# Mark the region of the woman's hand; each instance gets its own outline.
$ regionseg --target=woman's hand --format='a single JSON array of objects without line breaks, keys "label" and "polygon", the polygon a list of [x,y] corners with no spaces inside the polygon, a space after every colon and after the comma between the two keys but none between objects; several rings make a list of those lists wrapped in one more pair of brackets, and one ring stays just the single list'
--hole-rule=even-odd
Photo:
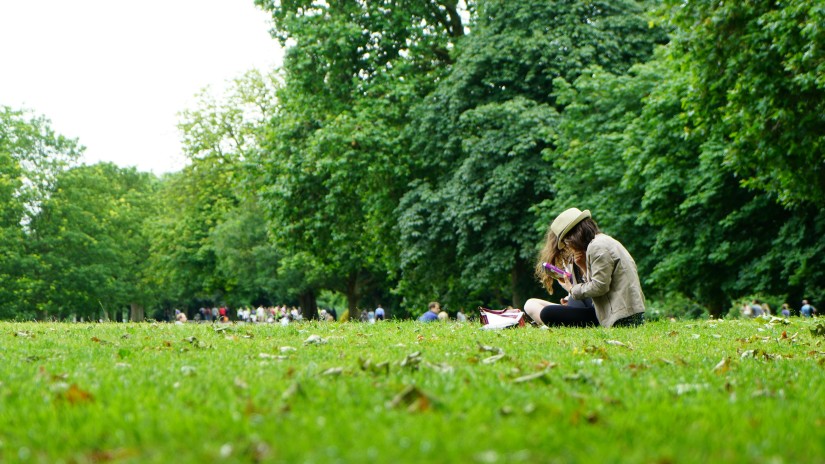
[{"label": "woman's hand", "polygon": [[560,304],[566,306],[568,303],[568,297],[564,297],[560,299]]},{"label": "woman's hand", "polygon": [[557,282],[569,293],[573,285],[572,284],[569,279],[565,278],[561,279],[557,279]]}]

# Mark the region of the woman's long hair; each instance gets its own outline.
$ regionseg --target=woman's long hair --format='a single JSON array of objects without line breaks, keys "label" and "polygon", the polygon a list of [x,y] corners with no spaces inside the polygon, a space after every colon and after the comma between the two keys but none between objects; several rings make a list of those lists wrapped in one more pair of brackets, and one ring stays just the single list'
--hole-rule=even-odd
[{"label": "woman's long hair", "polygon": [[567,260],[567,255],[566,250],[559,250],[557,245],[558,241],[556,236],[549,227],[545,236],[544,246],[537,256],[537,260],[534,271],[537,279],[551,295],[553,292],[553,283],[554,279],[553,274],[549,272],[544,268],[543,263],[547,262],[563,269]]},{"label": "woman's long hair", "polygon": [[587,247],[596,235],[601,233],[596,223],[590,218],[586,218],[577,224],[565,235],[564,242],[569,245],[560,250],[558,248],[558,239],[549,226],[545,237],[544,246],[538,255],[534,271],[537,279],[545,288],[549,294],[553,293],[554,274],[546,270],[542,264],[546,262],[558,267],[563,268],[572,261],[572,257],[574,250],[586,253]]}]

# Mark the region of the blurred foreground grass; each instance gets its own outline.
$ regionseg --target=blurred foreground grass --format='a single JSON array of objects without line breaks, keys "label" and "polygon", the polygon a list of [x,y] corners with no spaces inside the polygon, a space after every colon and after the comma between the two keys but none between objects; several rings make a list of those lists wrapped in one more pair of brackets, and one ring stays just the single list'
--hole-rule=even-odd
[{"label": "blurred foreground grass", "polygon": [[647,463],[746,462],[786,463],[825,462],[825,337],[815,334],[818,321],[791,319],[790,323],[756,320],[649,323],[638,329],[520,329],[484,332],[475,324],[429,324],[389,321],[377,324],[299,323],[284,327],[275,325],[0,323],[0,462],[482,462],[640,462]]}]

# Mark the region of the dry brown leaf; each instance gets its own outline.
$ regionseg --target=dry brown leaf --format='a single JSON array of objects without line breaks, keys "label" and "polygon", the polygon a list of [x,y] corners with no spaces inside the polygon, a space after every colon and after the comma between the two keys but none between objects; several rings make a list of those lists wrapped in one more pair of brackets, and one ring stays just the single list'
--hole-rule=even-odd
[{"label": "dry brown leaf", "polygon": [[730,368],[730,362],[728,357],[726,357],[719,361],[715,366],[712,371],[718,374],[721,374],[727,372]]},{"label": "dry brown leaf", "polygon": [[71,384],[66,392],[64,392],[63,396],[70,404],[75,404],[94,401],[94,398],[92,394],[79,388],[76,384]]}]

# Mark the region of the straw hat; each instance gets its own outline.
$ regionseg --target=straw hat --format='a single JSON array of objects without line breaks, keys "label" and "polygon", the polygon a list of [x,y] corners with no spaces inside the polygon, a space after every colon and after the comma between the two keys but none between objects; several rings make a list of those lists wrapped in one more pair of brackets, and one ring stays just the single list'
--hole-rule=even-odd
[{"label": "straw hat", "polygon": [[556,235],[557,239],[558,249],[564,249],[563,240],[564,236],[577,224],[586,218],[590,218],[591,214],[589,210],[582,211],[577,208],[571,208],[558,215],[551,225],[551,231]]}]

